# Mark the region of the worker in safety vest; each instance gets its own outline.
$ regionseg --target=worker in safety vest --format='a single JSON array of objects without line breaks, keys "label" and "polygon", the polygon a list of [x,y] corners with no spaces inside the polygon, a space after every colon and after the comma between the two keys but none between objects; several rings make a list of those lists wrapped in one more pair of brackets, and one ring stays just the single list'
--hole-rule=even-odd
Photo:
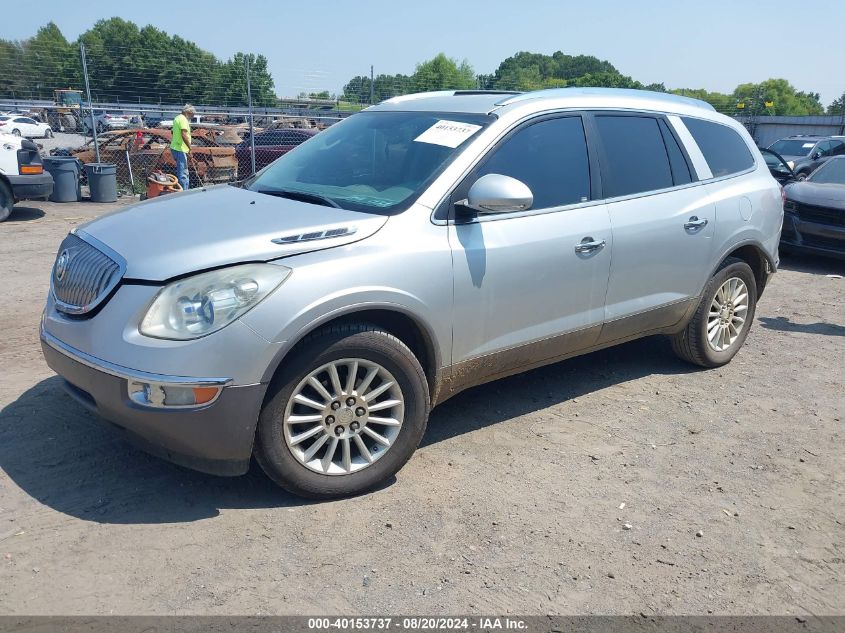
[{"label": "worker in safety vest", "polygon": [[187,104],[183,108],[182,113],[174,118],[172,128],[172,139],[170,148],[176,164],[176,176],[183,190],[187,190],[189,186],[188,155],[191,150],[191,134],[190,121],[195,112],[194,106]]}]

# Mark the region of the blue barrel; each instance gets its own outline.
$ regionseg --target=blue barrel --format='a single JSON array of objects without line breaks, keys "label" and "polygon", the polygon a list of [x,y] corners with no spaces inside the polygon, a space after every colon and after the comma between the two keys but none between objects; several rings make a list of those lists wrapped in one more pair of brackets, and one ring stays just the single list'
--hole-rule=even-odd
[{"label": "blue barrel", "polygon": [[81,200],[80,175],[81,167],[79,160],[74,157],[45,157],[43,161],[44,169],[52,176],[54,183],[53,191],[49,198],[52,202],[76,202]]},{"label": "blue barrel", "polygon": [[117,190],[116,165],[107,163],[89,163],[84,165],[90,190],[90,197],[92,202],[115,202],[117,199]]}]

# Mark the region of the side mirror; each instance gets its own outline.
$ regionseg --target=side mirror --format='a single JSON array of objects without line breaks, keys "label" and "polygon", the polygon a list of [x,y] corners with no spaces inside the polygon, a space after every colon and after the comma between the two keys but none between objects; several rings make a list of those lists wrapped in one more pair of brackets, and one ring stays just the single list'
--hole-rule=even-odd
[{"label": "side mirror", "polygon": [[458,203],[480,213],[490,214],[529,210],[533,203],[533,194],[527,185],[514,178],[499,174],[488,174],[478,179],[471,187],[467,195],[467,199]]},{"label": "side mirror", "polygon": [[820,152],[815,152],[811,155],[811,159],[816,160],[817,160],[822,157],[822,153]]}]

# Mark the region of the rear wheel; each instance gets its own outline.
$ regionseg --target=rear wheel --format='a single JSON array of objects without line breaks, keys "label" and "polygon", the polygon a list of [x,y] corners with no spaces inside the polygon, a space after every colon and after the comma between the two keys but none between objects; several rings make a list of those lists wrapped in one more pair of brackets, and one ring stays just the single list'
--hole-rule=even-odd
[{"label": "rear wheel", "polygon": [[12,130],[12,134],[15,136],[20,137],[21,135],[21,133],[19,129],[16,128]]},{"label": "rear wheel", "polygon": [[52,130],[49,128],[48,127],[45,131],[44,138],[48,138],[46,139],[53,138],[53,135],[54,137]]},{"label": "rear wheel", "polygon": [[0,222],[5,221],[11,214],[14,204],[13,195],[11,189],[7,183],[1,180],[0,181]]},{"label": "rear wheel", "polygon": [[756,282],[750,266],[744,261],[734,258],[727,258],[705,287],[700,304],[692,319],[685,329],[671,338],[673,349],[678,356],[689,362],[706,367],[716,367],[729,363],[744,343],[755,314],[757,295]]},{"label": "rear wheel", "polygon": [[409,348],[393,335],[368,324],[353,324],[324,329],[309,337],[290,358],[285,360],[283,369],[272,382],[259,419],[255,452],[257,460],[269,477],[282,487],[298,495],[314,498],[327,498],[354,495],[375,487],[393,475],[405,464],[416,449],[425,431],[429,410],[428,386],[420,364]]}]

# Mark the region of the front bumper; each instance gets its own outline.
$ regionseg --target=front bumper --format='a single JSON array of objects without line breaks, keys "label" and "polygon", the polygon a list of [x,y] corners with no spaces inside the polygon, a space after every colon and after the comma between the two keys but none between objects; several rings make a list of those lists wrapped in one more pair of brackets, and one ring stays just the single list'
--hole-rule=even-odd
[{"label": "front bumper", "polygon": [[794,213],[787,212],[784,216],[784,221],[781,236],[781,245],[787,250],[792,250],[841,258],[845,258],[845,226],[840,226],[807,221],[802,219]]},{"label": "front bumper", "polygon": [[248,469],[258,417],[267,384],[240,386],[224,386],[221,393],[212,403],[202,407],[170,409],[141,406],[129,398],[128,381],[135,380],[179,384],[227,384],[227,379],[198,379],[162,376],[116,366],[74,349],[42,330],[41,335],[42,350],[48,365],[65,380],[65,388],[73,398],[122,430],[144,450],[175,463],[200,471],[218,475],[233,476],[245,473]]},{"label": "front bumper", "polygon": [[47,198],[52,194],[54,183],[51,174],[45,172],[41,174],[35,174],[13,175],[7,176],[12,189],[12,194],[15,201],[32,199]]}]

